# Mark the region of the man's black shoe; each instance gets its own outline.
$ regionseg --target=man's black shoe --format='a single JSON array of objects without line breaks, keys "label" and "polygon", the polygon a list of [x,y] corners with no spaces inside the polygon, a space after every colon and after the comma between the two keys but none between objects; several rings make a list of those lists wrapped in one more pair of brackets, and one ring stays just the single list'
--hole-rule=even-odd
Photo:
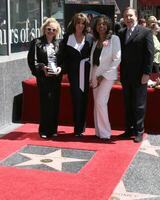
[{"label": "man's black shoe", "polygon": [[123,134],[119,135],[120,137],[120,138],[124,139],[128,139],[132,137],[133,135],[133,133],[129,131],[125,131]]},{"label": "man's black shoe", "polygon": [[134,142],[139,143],[143,141],[143,134],[139,134],[135,137]]}]

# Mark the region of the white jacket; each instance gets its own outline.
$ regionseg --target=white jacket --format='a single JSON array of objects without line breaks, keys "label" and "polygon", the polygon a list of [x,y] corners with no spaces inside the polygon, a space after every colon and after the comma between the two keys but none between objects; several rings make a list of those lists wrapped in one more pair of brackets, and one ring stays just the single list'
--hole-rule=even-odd
[{"label": "white jacket", "polygon": [[[117,68],[120,63],[121,59],[121,49],[119,37],[115,35],[112,35],[111,39],[109,40],[107,45],[104,44],[100,55],[99,66],[95,66],[97,68],[96,71],[96,77],[101,76],[102,76],[109,80],[116,80],[117,78]],[[91,65],[90,76],[90,81],[92,78],[92,70],[94,66],[93,67],[93,53],[96,47],[98,41],[95,41],[93,44],[91,51],[90,60]]]}]

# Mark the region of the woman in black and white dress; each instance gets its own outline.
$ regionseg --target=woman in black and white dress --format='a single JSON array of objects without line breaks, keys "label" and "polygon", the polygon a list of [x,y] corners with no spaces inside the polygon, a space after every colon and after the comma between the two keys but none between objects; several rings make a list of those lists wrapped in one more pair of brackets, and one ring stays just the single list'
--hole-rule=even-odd
[{"label": "woman in black and white dress", "polygon": [[64,62],[65,68],[69,78],[73,108],[74,131],[75,136],[82,136],[85,130],[86,117],[87,103],[89,87],[89,79],[90,65],[89,61],[90,53],[92,42],[92,36],[89,34],[87,34],[88,25],[89,23],[88,19],[86,15],[82,13],[76,13],[73,17],[71,21],[68,26],[66,34],[64,36],[62,43],[60,44],[59,59],[62,62]]}]

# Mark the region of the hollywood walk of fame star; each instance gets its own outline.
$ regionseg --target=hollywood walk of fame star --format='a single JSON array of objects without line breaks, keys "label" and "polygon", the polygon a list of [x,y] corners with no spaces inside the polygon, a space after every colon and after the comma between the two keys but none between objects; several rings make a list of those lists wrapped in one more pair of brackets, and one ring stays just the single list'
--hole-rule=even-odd
[{"label": "hollywood walk of fame star", "polygon": [[127,192],[124,185],[123,181],[120,181],[118,185],[115,189],[109,200],[135,200],[156,198],[160,197],[160,195],[142,194],[144,193]]},{"label": "hollywood walk of fame star", "polygon": [[156,151],[156,150],[160,150],[160,147],[159,146],[155,146],[151,145],[149,141],[147,140],[143,141],[143,142],[140,148],[140,152],[142,152],[155,156],[160,157],[160,156]]},{"label": "hollywood walk of fame star", "polygon": [[65,163],[73,162],[77,162],[88,161],[84,159],[81,159],[65,157],[62,156],[62,149],[54,151],[54,152],[43,155],[36,154],[24,153],[18,153],[21,155],[30,159],[30,160],[14,165],[17,166],[21,166],[34,165],[43,164],[50,167],[55,169],[59,171],[62,171],[62,164]]}]

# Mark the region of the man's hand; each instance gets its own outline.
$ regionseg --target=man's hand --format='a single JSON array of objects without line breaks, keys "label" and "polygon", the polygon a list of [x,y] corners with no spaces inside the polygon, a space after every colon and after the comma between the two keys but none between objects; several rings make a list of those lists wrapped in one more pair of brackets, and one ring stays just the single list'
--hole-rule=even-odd
[{"label": "man's hand", "polygon": [[150,76],[147,74],[143,74],[141,81],[141,84],[147,84],[148,81]]}]

